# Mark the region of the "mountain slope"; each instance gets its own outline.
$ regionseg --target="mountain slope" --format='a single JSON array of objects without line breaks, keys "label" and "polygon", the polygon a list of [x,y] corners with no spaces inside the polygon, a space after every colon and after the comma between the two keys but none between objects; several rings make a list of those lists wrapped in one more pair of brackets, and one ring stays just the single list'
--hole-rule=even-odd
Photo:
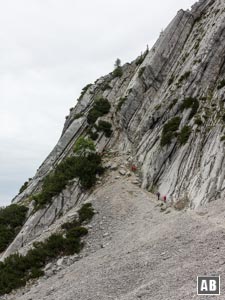
[{"label": "mountain slope", "polygon": [[55,267],[53,274],[48,274],[36,283],[12,295],[8,299],[26,300],[30,299],[37,300],[41,299],[56,300],[64,299],[69,300],[73,299],[82,300],[104,300],[108,299],[131,300],[141,299],[145,300],[192,299],[196,294],[196,276],[204,274],[223,274],[225,270],[224,253],[224,239],[225,233],[224,214],[225,208],[224,203],[219,201],[218,209],[213,205],[197,212],[189,211],[176,211],[169,209],[165,212],[160,211],[159,203],[154,196],[141,189],[136,185],[132,184],[133,179],[127,178],[113,179],[117,176],[115,171],[108,179],[106,183],[98,187],[90,199],[98,213],[95,216],[90,225],[91,229],[86,241],[86,247],[80,259],[76,260],[71,259],[69,266],[67,259]]},{"label": "mountain slope", "polygon": [[[176,240],[176,232],[182,236],[178,246],[182,248],[182,254],[176,253],[171,262],[190,260],[190,267],[186,278],[188,287],[193,284],[190,278],[192,269],[197,271],[198,261],[203,262],[199,273],[204,273],[206,250],[211,249],[218,239],[223,238],[223,228],[217,226],[216,213],[223,210],[223,199],[225,195],[225,163],[224,159],[225,121],[224,93],[225,87],[225,3],[221,0],[204,0],[195,4],[190,12],[181,10],[161,35],[151,50],[147,50],[134,61],[118,68],[108,75],[100,78],[95,83],[84,88],[76,105],[67,117],[62,134],[56,146],[43,163],[24,191],[15,197],[12,202],[29,206],[29,213],[26,223],[12,243],[1,256],[1,260],[18,251],[25,255],[35,241],[43,241],[51,234],[59,229],[62,224],[75,215],[84,202],[91,201],[100,214],[120,226],[115,228],[116,237],[112,239],[114,252],[109,252],[106,261],[111,262],[113,256],[116,265],[126,268],[126,261],[122,261],[123,248],[133,253],[132,258],[147,255],[145,259],[153,260],[153,267],[161,260],[150,251],[141,253],[138,244],[149,250],[155,242],[157,246],[157,253],[165,246],[165,252],[173,253],[172,242]],[[77,178],[69,181],[64,189],[56,195],[41,209],[35,210],[34,196],[41,191],[47,175],[54,171],[61,162],[73,155],[74,146],[81,136],[93,138],[98,152],[102,157],[104,166],[109,169],[105,174],[98,178],[97,186],[88,190],[83,188]],[[172,205],[183,202],[191,209],[197,210],[206,205],[215,212],[211,225],[206,217],[200,218],[190,209],[184,214],[173,211],[165,215],[159,213],[150,193],[160,190],[161,195],[167,195],[168,203]],[[88,272],[95,274],[102,253],[107,256],[104,248],[100,250],[96,248],[92,254],[76,263],[76,267],[88,281]],[[118,295],[112,291],[111,298],[132,299],[140,287],[148,284],[145,275],[139,283],[135,275],[131,275],[133,289],[129,295],[130,285],[126,285]],[[110,110],[100,114],[98,104],[110,102]],[[172,277],[178,279],[181,265],[171,267]],[[114,172],[113,162],[122,165],[122,175]],[[90,259],[94,259],[85,275],[81,269]],[[153,281],[148,283],[157,285],[150,268],[145,274]],[[106,279],[104,274],[91,283],[93,287]],[[93,299],[82,291],[77,294],[78,299]],[[185,281],[181,281],[180,286],[176,286],[182,295],[189,291],[182,287]],[[85,287],[80,280],[71,288],[73,292],[80,287]],[[204,250],[197,242],[200,235],[206,244]],[[148,287],[155,299],[161,299],[159,293]],[[133,167],[137,168],[136,175],[128,171]],[[91,245],[97,245],[100,237],[96,237]],[[153,275],[159,278],[158,270],[153,268]],[[73,276],[78,276],[77,271],[70,267]],[[109,270],[109,282],[114,277],[113,273]],[[106,206],[105,211],[101,212],[101,202]],[[108,199],[103,199],[103,193],[109,193]],[[101,289],[100,295],[104,300],[106,296]],[[150,229],[150,218],[151,214],[154,220]],[[118,184],[113,176],[120,176]],[[112,290],[116,289],[115,280],[112,285]],[[202,258],[197,248],[204,252]],[[165,271],[163,262],[159,269]],[[169,227],[172,235],[166,235]],[[206,269],[215,273],[217,269]],[[101,272],[108,267],[104,264]],[[189,251],[193,251],[193,255],[188,256]],[[124,186],[125,197],[121,191]],[[185,235],[191,237],[187,242]],[[124,273],[119,269],[121,278]],[[47,282],[54,282],[50,277]],[[105,281],[107,288],[111,285]],[[218,221],[222,220],[218,213]],[[69,289],[65,282],[65,290]],[[117,213],[112,215],[115,208]],[[43,293],[48,290],[45,286]],[[130,259],[128,271],[130,272]],[[68,277],[64,280],[69,282]]]},{"label": "mountain slope", "polygon": [[[107,145],[116,149],[131,150],[138,163],[142,176],[143,187],[150,189],[157,188],[174,200],[187,195],[193,207],[224,196],[224,175],[223,168],[224,158],[223,153],[224,145],[220,140],[224,134],[224,90],[223,83],[225,79],[224,68],[224,35],[225,9],[223,1],[210,0],[197,3],[191,11],[179,11],[176,17],[162,34],[159,39],[151,50],[145,57],[141,65],[137,65],[139,59],[129,64],[123,65],[123,76],[114,78],[112,74],[101,78],[88,88],[70,114],[66,121],[62,137],[56,147],[43,164],[25,192],[14,199],[16,203],[37,189],[40,181],[57,163],[69,154],[76,139],[82,134],[86,134],[87,127],[86,116],[96,98],[102,96],[108,99],[112,106],[110,114],[105,118],[113,123],[113,138],[105,140],[102,136],[96,141],[100,151]],[[190,126],[191,134],[187,144],[180,146],[176,138],[171,137],[171,143],[163,147],[160,146],[160,138],[164,124],[176,115],[181,118],[179,129],[180,131],[185,125]],[[183,101],[188,98],[195,99],[197,110],[191,113],[192,105],[184,107]],[[117,111],[117,105],[121,99],[124,99],[121,110]],[[75,119],[79,114],[83,114],[79,119]]]}]

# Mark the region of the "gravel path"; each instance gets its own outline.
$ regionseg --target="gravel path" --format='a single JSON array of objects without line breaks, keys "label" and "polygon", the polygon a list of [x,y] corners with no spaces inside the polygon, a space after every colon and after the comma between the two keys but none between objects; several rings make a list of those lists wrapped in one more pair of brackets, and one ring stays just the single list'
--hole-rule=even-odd
[{"label": "gravel path", "polygon": [[109,299],[120,300],[132,300],[136,299],[147,300],[172,300],[205,299],[196,295],[196,275],[210,275],[217,274],[221,275],[222,289],[220,299],[225,299],[223,285],[223,276],[225,268],[225,204],[221,202],[211,203],[209,207],[197,212],[189,211],[178,212],[172,209],[161,212],[155,197],[132,183],[132,179],[121,178],[107,182],[96,190],[90,199],[97,212],[90,225],[90,232],[86,240],[86,246],[82,254],[83,258],[59,271],[54,276],[42,278],[31,287],[26,287],[6,299],[27,300],[105,300]]}]

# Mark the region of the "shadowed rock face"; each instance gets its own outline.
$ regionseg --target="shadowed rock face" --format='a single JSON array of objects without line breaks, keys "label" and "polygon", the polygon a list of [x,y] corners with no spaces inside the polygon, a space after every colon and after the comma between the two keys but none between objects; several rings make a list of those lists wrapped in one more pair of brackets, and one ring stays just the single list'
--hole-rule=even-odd
[{"label": "shadowed rock face", "polygon": [[[133,163],[137,165],[141,176],[142,187],[151,190],[157,189],[171,201],[176,201],[184,198],[189,200],[192,209],[225,196],[225,161],[224,142],[220,140],[225,134],[224,127],[225,117],[225,88],[222,83],[225,78],[225,2],[221,0],[204,0],[195,4],[191,11],[179,11],[177,15],[162,34],[151,50],[146,55],[141,64],[137,63],[139,59],[123,66],[123,73],[122,77],[113,78],[113,73],[99,79],[86,90],[66,120],[62,135],[57,144],[41,166],[25,191],[16,197],[12,202],[21,202],[40,190],[43,178],[61,161],[71,154],[75,142],[82,135],[87,135],[87,115],[97,97],[106,97],[111,104],[110,113],[101,119],[111,122],[113,126],[113,135],[108,139],[101,134],[95,144],[100,153],[103,149],[112,149],[117,150],[121,153],[131,151]],[[6,256],[38,236],[61,216],[66,214],[69,210],[89,196],[80,190],[79,184],[75,180],[72,185],[63,191],[59,196],[54,198],[51,205],[30,217],[21,232],[6,252]],[[162,147],[160,141],[164,126],[172,117],[180,117],[179,129],[171,138],[170,143]],[[189,126],[190,134],[186,143],[181,145],[179,141],[179,134],[184,126]],[[184,108],[183,104],[186,98],[192,98],[199,104],[193,115],[192,111],[193,107]],[[124,100],[121,109],[117,109],[122,97]],[[77,119],[78,113],[83,115]]]}]

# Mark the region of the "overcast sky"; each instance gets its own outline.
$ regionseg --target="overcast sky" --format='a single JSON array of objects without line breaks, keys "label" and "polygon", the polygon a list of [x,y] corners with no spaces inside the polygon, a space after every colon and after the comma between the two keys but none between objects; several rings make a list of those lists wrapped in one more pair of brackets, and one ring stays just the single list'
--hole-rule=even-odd
[{"label": "overcast sky", "polygon": [[99,77],[112,71],[115,59],[119,57],[123,63],[131,61],[146,49],[146,45],[152,46],[162,29],[165,28],[180,8],[187,9],[196,1],[192,0],[107,0],[0,0],[0,114],[0,206],[9,204],[12,197],[16,195],[20,187],[28,177],[32,177],[41,163],[55,145],[61,133],[64,121],[70,107],[74,106],[83,86],[94,81]]}]

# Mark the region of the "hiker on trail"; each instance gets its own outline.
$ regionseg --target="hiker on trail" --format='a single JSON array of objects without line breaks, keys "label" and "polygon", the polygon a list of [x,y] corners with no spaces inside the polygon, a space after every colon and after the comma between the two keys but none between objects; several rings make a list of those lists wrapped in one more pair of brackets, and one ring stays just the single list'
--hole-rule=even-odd
[{"label": "hiker on trail", "polygon": [[156,194],[158,198],[159,201],[160,197],[160,192],[156,192],[158,193]]},{"label": "hiker on trail", "polygon": [[137,167],[134,165],[131,166],[131,171],[134,172],[138,171],[137,170]]},{"label": "hiker on trail", "polygon": [[167,200],[166,196],[167,195],[163,196],[163,200],[165,204],[166,202],[166,198]]}]

